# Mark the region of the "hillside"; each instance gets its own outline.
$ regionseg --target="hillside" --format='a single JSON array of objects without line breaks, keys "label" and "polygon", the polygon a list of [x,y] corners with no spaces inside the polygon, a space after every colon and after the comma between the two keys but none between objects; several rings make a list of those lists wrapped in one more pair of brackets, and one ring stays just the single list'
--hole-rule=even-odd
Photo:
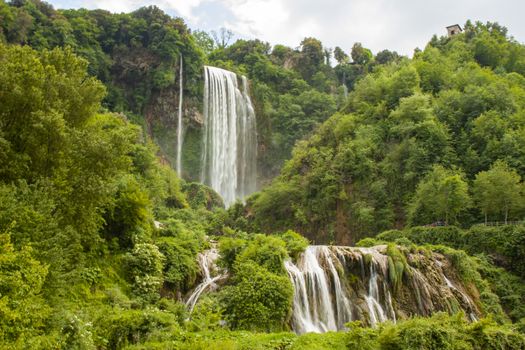
[{"label": "hillside", "polygon": [[488,221],[522,220],[524,215],[523,178],[525,174],[524,63],[525,47],[506,36],[506,30],[495,24],[469,24],[465,25],[465,32],[452,38],[433,38],[424,50],[416,53],[414,57],[376,69],[357,83],[345,106],[320,127],[311,138],[298,144],[280,175],[271,185],[249,199],[245,214],[253,228],[264,232],[294,229],[317,242],[333,242],[347,244],[388,229],[433,223],[438,221],[465,226]]}]

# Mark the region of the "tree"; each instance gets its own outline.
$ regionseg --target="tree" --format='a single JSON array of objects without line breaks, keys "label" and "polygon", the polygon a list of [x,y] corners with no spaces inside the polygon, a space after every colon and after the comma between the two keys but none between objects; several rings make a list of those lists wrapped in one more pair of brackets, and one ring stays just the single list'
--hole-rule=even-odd
[{"label": "tree", "polygon": [[202,49],[203,52],[207,55],[208,55],[213,51],[215,47],[215,43],[213,39],[208,33],[204,31],[197,30],[193,32],[193,36],[198,47]]},{"label": "tree", "polygon": [[301,43],[301,55],[299,69],[302,75],[305,80],[309,81],[313,75],[317,72],[319,68],[325,59],[325,55],[322,44],[318,39],[312,38],[305,38]]},{"label": "tree", "polygon": [[375,61],[380,64],[386,64],[395,61],[399,60],[400,58],[399,54],[395,51],[383,50],[379,52],[378,52],[375,58]]},{"label": "tree", "polygon": [[446,224],[457,222],[458,215],[470,207],[471,200],[468,191],[468,185],[459,171],[446,169],[439,165],[435,165],[432,170],[418,185],[414,196],[410,204],[409,215],[409,223],[414,224],[418,224],[429,223],[427,221],[444,220]]},{"label": "tree", "polygon": [[340,64],[344,64],[348,63],[349,59],[349,57],[338,45],[334,50],[334,57],[337,61]]},{"label": "tree", "polygon": [[509,212],[518,208],[524,198],[522,191],[521,177],[515,170],[511,168],[503,161],[497,160],[488,171],[483,171],[477,174],[474,183],[473,193],[477,206],[484,215],[486,224],[489,213],[490,214],[504,213],[504,222],[507,223]]},{"label": "tree", "polygon": [[223,27],[219,29],[219,32],[213,30],[211,33],[212,36],[216,46],[220,49],[223,49],[227,47],[230,41],[233,37],[234,35],[233,31],[230,30]]},{"label": "tree", "polygon": [[361,43],[355,43],[352,48],[351,52],[351,56],[354,63],[361,65],[365,65],[373,59],[373,55],[371,51],[368,49],[363,47]]}]

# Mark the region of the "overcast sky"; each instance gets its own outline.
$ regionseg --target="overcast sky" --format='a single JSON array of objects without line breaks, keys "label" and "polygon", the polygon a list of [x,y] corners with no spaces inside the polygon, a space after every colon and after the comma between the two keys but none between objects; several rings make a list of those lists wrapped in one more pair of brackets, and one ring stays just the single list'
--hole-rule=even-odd
[{"label": "overcast sky", "polygon": [[271,43],[297,47],[304,37],[314,37],[320,39],[325,47],[339,46],[348,53],[354,42],[360,42],[375,53],[383,49],[395,50],[402,54],[411,56],[415,47],[423,48],[434,34],[442,35],[446,33],[445,27],[452,24],[464,24],[467,19],[498,22],[509,29],[509,34],[522,43],[525,41],[525,0],[326,0],[68,0],[49,0],[57,8],[101,8],[116,12],[129,12],[146,5],[156,5],[171,15],[184,18],[190,28],[208,31],[224,27],[233,30],[238,38],[257,38]]}]

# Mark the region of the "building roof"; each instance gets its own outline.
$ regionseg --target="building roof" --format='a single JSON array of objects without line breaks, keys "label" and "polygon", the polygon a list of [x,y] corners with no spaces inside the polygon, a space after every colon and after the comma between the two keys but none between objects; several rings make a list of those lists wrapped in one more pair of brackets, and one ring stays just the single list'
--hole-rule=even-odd
[{"label": "building roof", "polygon": [[445,28],[449,29],[447,28],[459,27],[460,30],[463,30],[459,24],[455,24],[453,25],[448,26]]}]

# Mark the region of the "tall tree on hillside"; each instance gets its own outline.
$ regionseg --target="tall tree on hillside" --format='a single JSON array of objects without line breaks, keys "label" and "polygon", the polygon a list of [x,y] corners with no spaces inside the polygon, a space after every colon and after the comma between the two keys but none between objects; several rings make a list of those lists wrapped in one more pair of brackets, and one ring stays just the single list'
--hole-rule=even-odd
[{"label": "tall tree on hillside", "polygon": [[363,47],[361,43],[355,43],[352,48],[351,52],[351,56],[354,63],[361,65],[365,65],[373,59],[373,55],[371,51],[368,49]]},{"label": "tall tree on hillside", "polygon": [[344,64],[348,63],[349,59],[349,57],[338,45],[334,50],[334,57],[337,61],[340,64]]},{"label": "tall tree on hillside", "polygon": [[301,43],[301,53],[300,64],[299,68],[302,75],[305,80],[310,81],[311,77],[315,74],[321,65],[325,60],[325,53],[323,49],[322,43],[318,39],[312,38],[305,38]]},{"label": "tall tree on hillside", "polygon": [[215,31],[211,31],[211,34],[215,43],[216,47],[220,48],[218,49],[223,49],[227,47],[230,41],[233,37],[234,35],[233,31],[230,30],[223,27],[221,28],[220,28],[219,32]]},{"label": "tall tree on hillside", "polygon": [[457,222],[458,215],[470,206],[471,200],[468,191],[468,185],[461,173],[455,170],[446,169],[437,164],[428,175],[419,183],[415,194],[410,204],[409,213],[409,223],[414,224],[422,224],[429,221],[442,220],[447,224]]},{"label": "tall tree on hillside", "polygon": [[473,188],[474,196],[477,206],[483,213],[485,217],[485,224],[489,214],[494,214],[503,213],[505,224],[508,220],[509,212],[516,209],[524,198],[522,191],[521,177],[515,170],[511,168],[503,161],[497,160],[489,170],[481,172],[476,175]]}]

